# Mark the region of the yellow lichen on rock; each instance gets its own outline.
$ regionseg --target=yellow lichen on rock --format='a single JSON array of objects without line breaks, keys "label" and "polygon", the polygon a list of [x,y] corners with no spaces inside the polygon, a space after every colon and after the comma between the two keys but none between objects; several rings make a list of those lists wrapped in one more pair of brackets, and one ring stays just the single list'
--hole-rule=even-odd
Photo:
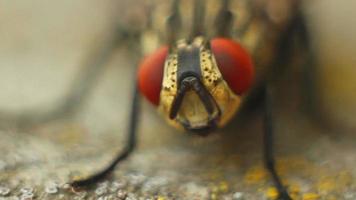
[{"label": "yellow lichen on rock", "polygon": [[266,181],[267,177],[267,173],[265,169],[263,167],[259,166],[258,167],[254,167],[248,170],[245,175],[244,180],[247,184],[253,184],[262,183]]},{"label": "yellow lichen on rock", "polygon": [[302,200],[316,200],[320,199],[320,195],[319,195],[315,193],[306,193],[302,196]]},{"label": "yellow lichen on rock", "polygon": [[222,181],[220,182],[218,188],[219,186],[219,192],[225,193],[229,191],[229,186],[227,182],[226,181]]},{"label": "yellow lichen on rock", "polygon": [[158,196],[156,200],[166,200],[166,198],[161,196],[159,196],[159,198]]},{"label": "yellow lichen on rock", "polygon": [[271,187],[267,189],[266,194],[267,198],[272,200],[276,200],[278,197],[278,192],[276,188],[275,187]]},{"label": "yellow lichen on rock", "polygon": [[331,191],[335,190],[336,186],[337,183],[336,183],[334,178],[330,177],[323,177],[316,185],[317,188],[319,192],[324,193],[329,193]]}]

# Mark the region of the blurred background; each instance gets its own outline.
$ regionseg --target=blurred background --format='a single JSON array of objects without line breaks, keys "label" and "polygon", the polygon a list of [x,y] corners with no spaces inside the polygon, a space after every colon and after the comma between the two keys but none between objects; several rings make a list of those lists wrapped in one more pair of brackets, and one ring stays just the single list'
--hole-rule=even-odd
[{"label": "blurred background", "polygon": [[[275,194],[270,180],[263,169],[261,154],[261,120],[259,115],[238,127],[238,135],[233,125],[223,130],[224,135],[215,135],[207,139],[193,138],[178,132],[167,125],[147,102],[143,102],[138,151],[115,172],[115,178],[85,193],[67,192],[64,183],[76,176],[84,176],[104,166],[120,148],[125,140],[124,135],[127,125],[132,84],[135,77],[134,71],[137,58],[125,47],[117,49],[107,64],[96,84],[83,103],[79,112],[62,120],[23,130],[7,127],[0,131],[0,197],[31,196],[40,199],[63,199],[95,197],[118,198],[120,191],[133,198],[192,199],[238,199],[241,194],[247,199],[273,198]],[[355,171],[356,157],[356,81],[354,77],[356,73],[356,28],[354,24],[356,2],[345,0],[314,0],[305,2],[304,7],[319,63],[319,70],[316,78],[325,126],[314,123],[297,111],[299,109],[285,97],[276,103],[276,116],[277,146],[279,170],[297,198],[356,199]],[[29,1],[12,0],[0,2],[0,111],[18,113],[30,110],[47,110],[61,103],[78,74],[82,73],[82,67],[93,49],[100,48],[100,44],[112,35],[112,27],[116,22],[138,24],[145,11],[144,1],[84,0],[72,1],[68,0],[52,1],[33,0]]]}]

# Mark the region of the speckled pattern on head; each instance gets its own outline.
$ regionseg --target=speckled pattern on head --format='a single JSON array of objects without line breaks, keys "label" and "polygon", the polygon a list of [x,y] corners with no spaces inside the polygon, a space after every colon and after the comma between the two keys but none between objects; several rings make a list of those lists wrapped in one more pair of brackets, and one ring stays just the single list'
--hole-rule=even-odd
[{"label": "speckled pattern on head", "polygon": [[[189,123],[191,127],[198,128],[206,126],[211,117],[216,118],[217,126],[222,127],[232,118],[239,106],[241,101],[240,97],[233,93],[223,78],[216,63],[214,56],[208,46],[209,46],[206,40],[202,37],[196,37],[190,44],[185,40],[180,40],[172,49],[165,63],[162,87],[160,98],[159,110],[168,122],[170,124],[178,128],[184,128],[180,122],[184,121]],[[215,101],[218,107],[214,109],[214,113],[209,115],[201,100],[196,93],[196,92],[191,89],[187,91],[185,95],[177,116],[175,119],[170,119],[169,114],[172,108],[173,102],[177,95],[179,84],[177,73],[179,64],[178,51],[182,49],[189,49],[191,48],[198,48],[199,52],[201,79],[200,80],[211,96]]]}]

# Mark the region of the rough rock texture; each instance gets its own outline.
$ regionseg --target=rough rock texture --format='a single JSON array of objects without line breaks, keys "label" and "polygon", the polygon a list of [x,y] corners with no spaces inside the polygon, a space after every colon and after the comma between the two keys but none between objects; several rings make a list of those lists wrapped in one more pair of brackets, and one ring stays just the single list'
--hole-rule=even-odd
[{"label": "rough rock texture", "polygon": [[[267,174],[263,168],[261,153],[262,122],[259,111],[243,120],[236,120],[226,128],[207,138],[198,138],[183,134],[166,125],[158,115],[153,107],[146,102],[142,102],[143,114],[140,119],[138,150],[125,162],[119,166],[111,178],[86,191],[72,191],[65,183],[74,178],[84,176],[104,167],[124,144],[132,84],[134,63],[126,50],[118,50],[116,54],[110,61],[106,70],[78,113],[63,120],[38,126],[28,130],[20,131],[8,127],[0,132],[0,199],[161,199],[262,199],[275,198],[276,192]],[[0,14],[1,31],[0,36],[0,109],[8,111],[20,111],[35,108],[40,110],[49,108],[60,102],[75,76],[80,70],[78,66],[85,58],[85,54],[93,47],[92,41],[104,36],[109,25],[110,13],[114,10],[110,1],[73,1],[43,2],[34,0],[30,2],[18,1],[6,2]],[[356,70],[349,67],[356,63],[350,56],[344,58],[337,70],[329,65],[323,65],[321,85],[323,92],[325,112],[329,119],[337,119],[321,125],[310,120],[299,110],[298,95],[294,95],[295,88],[288,77],[280,81],[275,98],[276,145],[278,171],[286,182],[292,195],[298,199],[356,199],[356,158],[355,131],[354,127],[356,110],[355,81],[349,74],[355,74]],[[321,44],[320,52],[323,56],[327,48],[323,46],[334,34],[317,36],[316,44]],[[328,18],[322,13],[311,18],[313,22],[325,22]],[[335,15],[329,19],[341,22],[345,14],[340,15]],[[321,3],[307,9],[312,11],[319,6],[326,10],[330,9]],[[348,46],[347,41],[343,42],[336,40],[335,44]],[[333,60],[336,64],[338,59],[328,55],[326,60]],[[316,33],[321,34],[326,27],[320,26]],[[355,49],[346,48],[347,52],[355,52]],[[339,29],[350,27],[341,24]],[[333,121],[339,122],[331,127]],[[336,30],[327,29],[328,33]],[[333,76],[327,76],[332,72]]]}]

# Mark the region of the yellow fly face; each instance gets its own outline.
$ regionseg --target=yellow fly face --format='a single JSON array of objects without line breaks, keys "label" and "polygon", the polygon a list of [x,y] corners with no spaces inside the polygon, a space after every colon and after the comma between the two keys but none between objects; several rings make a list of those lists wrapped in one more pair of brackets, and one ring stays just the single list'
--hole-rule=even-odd
[{"label": "yellow fly face", "polygon": [[232,117],[239,106],[241,101],[240,97],[233,93],[223,78],[216,63],[214,56],[210,50],[208,42],[202,37],[197,37],[190,43],[184,40],[178,41],[169,54],[165,62],[162,89],[160,95],[160,99],[159,110],[170,124],[176,127],[194,131],[204,131],[225,125]]}]

